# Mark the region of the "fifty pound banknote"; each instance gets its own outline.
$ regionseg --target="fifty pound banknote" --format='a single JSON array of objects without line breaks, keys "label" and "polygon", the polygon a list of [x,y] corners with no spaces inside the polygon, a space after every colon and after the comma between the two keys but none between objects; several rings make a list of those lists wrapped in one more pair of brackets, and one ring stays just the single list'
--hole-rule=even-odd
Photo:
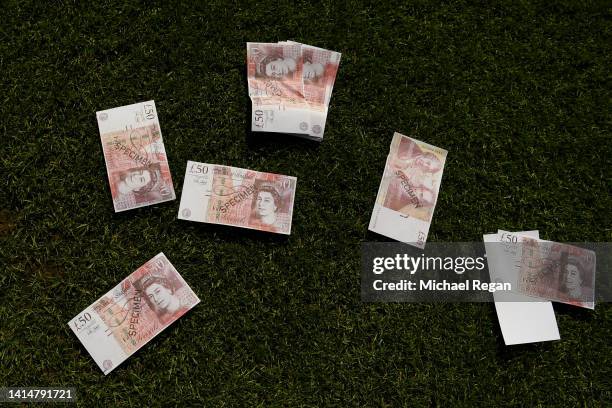
[{"label": "fifty pound banknote", "polygon": [[420,248],[424,248],[437,199],[447,153],[445,150],[411,138],[396,132],[393,137],[382,180],[379,189],[369,226],[369,230],[391,238]]},{"label": "fifty pound banknote", "polygon": [[297,179],[293,177],[226,166],[188,161],[181,198],[178,219],[234,226],[289,235],[291,231],[293,208]]},{"label": "fifty pound banknote", "polygon": [[196,305],[200,301],[163,253],[160,253],[139,268],[114,288],[80,313],[68,323],[71,328],[105,375],[110,372],[167,327]]},{"label": "fifty pound banknote", "polygon": [[528,295],[569,304],[594,310],[595,302],[596,255],[594,251],[570,245],[521,236],[520,241],[520,265],[518,285],[520,291]]},{"label": "fifty pound banknote", "polygon": [[288,41],[276,43],[247,43],[247,69],[249,92],[252,102],[252,131],[258,131],[296,134],[314,140],[321,140],[324,132],[329,104],[341,57],[341,53],[294,42]]},{"label": "fifty pound banknote", "polygon": [[253,43],[247,42],[247,69],[249,92],[249,96],[262,98],[272,104],[287,103],[298,104],[304,102],[303,93],[303,62],[301,54],[301,48],[299,44],[263,43]]},{"label": "fifty pound banknote", "polygon": [[154,100],[97,112],[97,118],[115,212],[118,212],[176,199]]}]

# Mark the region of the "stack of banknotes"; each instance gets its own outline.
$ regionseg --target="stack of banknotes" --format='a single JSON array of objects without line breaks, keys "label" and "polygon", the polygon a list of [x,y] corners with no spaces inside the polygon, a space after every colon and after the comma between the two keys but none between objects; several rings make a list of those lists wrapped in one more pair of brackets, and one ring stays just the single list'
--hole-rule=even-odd
[{"label": "stack of banknotes", "polygon": [[505,345],[520,344],[561,339],[551,301],[555,301],[594,310],[595,295],[596,255],[594,251],[570,245],[540,239],[538,231],[513,232],[498,230],[497,234],[487,234],[483,236],[491,282],[509,282],[513,289],[509,292],[494,292],[495,305]]},{"label": "stack of banknotes", "polygon": [[135,271],[71,320],[68,324],[102,371],[106,375],[201,301],[162,252],[160,253]]},{"label": "stack of banknotes", "polygon": [[251,130],[259,132],[273,132],[293,134],[319,141],[323,139],[329,104],[341,57],[341,53],[290,41],[274,43],[247,43],[247,68],[249,95],[252,102]]}]

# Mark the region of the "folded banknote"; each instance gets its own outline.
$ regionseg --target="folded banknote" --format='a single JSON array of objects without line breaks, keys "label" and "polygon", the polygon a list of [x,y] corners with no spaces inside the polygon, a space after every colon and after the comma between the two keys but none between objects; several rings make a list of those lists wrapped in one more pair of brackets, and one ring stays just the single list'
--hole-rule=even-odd
[{"label": "folded banknote", "polygon": [[411,138],[396,132],[393,137],[385,168],[369,225],[369,230],[391,238],[420,248],[424,248],[437,199],[447,153],[445,150]]},{"label": "folded banknote", "polygon": [[234,226],[289,235],[291,230],[294,200],[297,179],[293,177],[227,166],[188,161],[179,210],[178,219]]},{"label": "folded banknote", "polygon": [[167,327],[196,305],[200,300],[183,279],[164,254],[160,253],[136,270],[114,288],[73,318],[68,324],[105,375],[110,372]]},{"label": "folded banknote", "polygon": [[341,53],[290,41],[275,43],[247,43],[247,69],[249,92],[252,103],[252,131],[287,133],[299,135],[316,140],[321,140],[324,132],[329,104],[341,57]]}]

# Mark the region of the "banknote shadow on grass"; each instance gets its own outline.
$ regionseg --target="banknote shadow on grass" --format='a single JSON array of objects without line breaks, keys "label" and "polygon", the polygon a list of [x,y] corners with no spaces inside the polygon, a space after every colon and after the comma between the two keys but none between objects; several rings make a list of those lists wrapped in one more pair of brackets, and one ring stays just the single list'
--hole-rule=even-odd
[{"label": "banknote shadow on grass", "polygon": [[189,228],[189,230],[206,237],[214,237],[224,242],[230,241],[237,243],[248,241],[257,241],[265,243],[287,244],[290,235],[280,234],[245,228],[223,225],[204,223],[194,222],[183,220],[176,220],[183,225],[185,229]]},{"label": "banknote shadow on grass", "polygon": [[[318,149],[321,142],[306,139],[302,135],[294,134],[270,132],[254,132],[250,130],[250,122],[246,131],[246,143],[249,148],[253,149],[270,146],[277,146],[284,149],[295,147],[301,148]],[[246,114],[250,116],[250,112]]]},{"label": "banknote shadow on grass", "polygon": [[[366,231],[366,235],[364,241],[365,242],[393,242],[397,243],[398,241],[392,239],[367,229]],[[374,197],[371,205],[372,205],[373,208],[376,200],[376,197]],[[368,216],[368,226],[369,224],[369,219],[371,215],[371,212]],[[408,246],[408,243],[404,245]]]},{"label": "banknote shadow on grass", "polygon": [[[553,308],[558,320],[559,316],[566,316],[574,320],[592,321],[596,318],[593,310],[582,308],[567,304],[561,303],[553,302]],[[603,303],[595,303],[595,311],[597,311],[598,306],[601,307]]]}]

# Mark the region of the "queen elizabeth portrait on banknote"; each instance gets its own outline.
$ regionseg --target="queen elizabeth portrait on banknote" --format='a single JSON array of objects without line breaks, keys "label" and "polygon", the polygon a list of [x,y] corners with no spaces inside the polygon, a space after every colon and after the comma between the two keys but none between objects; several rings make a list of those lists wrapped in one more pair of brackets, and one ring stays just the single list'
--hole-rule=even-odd
[{"label": "queen elizabeth portrait on banknote", "polygon": [[266,51],[261,51],[256,64],[256,71],[255,73],[257,77],[273,77],[275,78],[287,76],[295,71],[297,66],[295,59],[287,56],[283,56],[282,49],[274,49],[272,48]]},{"label": "queen elizabeth portrait on banknote", "polygon": [[279,210],[283,208],[284,204],[280,194],[273,183],[260,183],[256,188],[256,192],[254,195],[254,199],[252,202],[252,210],[250,218],[250,226],[259,229],[265,230],[271,232],[276,232],[277,230],[279,220]]},{"label": "queen elizabeth portrait on banknote", "polygon": [[561,278],[559,284],[559,291],[567,296],[569,301],[578,302],[585,302],[590,300],[590,295],[589,290],[584,289],[584,284],[589,280],[585,278],[586,272],[586,268],[581,263],[580,259],[575,256],[568,256],[563,266],[562,264]]},{"label": "queen elizabeth portrait on banknote", "polygon": [[393,210],[428,221],[431,215],[431,211],[436,202],[436,193],[442,167],[442,160],[432,152],[423,151],[416,143],[406,138],[401,140],[398,150],[389,159],[389,169],[392,176],[384,206]]},{"label": "queen elizabeth portrait on banknote", "polygon": [[133,284],[142,294],[150,309],[154,311],[162,324],[178,319],[182,315],[190,308],[186,305],[184,305],[177,293],[180,283],[177,279],[173,279],[171,270],[164,269],[147,274]]},{"label": "queen elizabeth portrait on banknote", "polygon": [[148,166],[143,166],[135,167],[117,172],[112,175],[112,180],[117,180],[117,189],[120,194],[115,200],[118,202],[129,199],[137,204],[148,202],[154,202],[168,200],[173,198],[173,188],[170,181],[166,178],[162,177],[160,163],[155,163]]}]

